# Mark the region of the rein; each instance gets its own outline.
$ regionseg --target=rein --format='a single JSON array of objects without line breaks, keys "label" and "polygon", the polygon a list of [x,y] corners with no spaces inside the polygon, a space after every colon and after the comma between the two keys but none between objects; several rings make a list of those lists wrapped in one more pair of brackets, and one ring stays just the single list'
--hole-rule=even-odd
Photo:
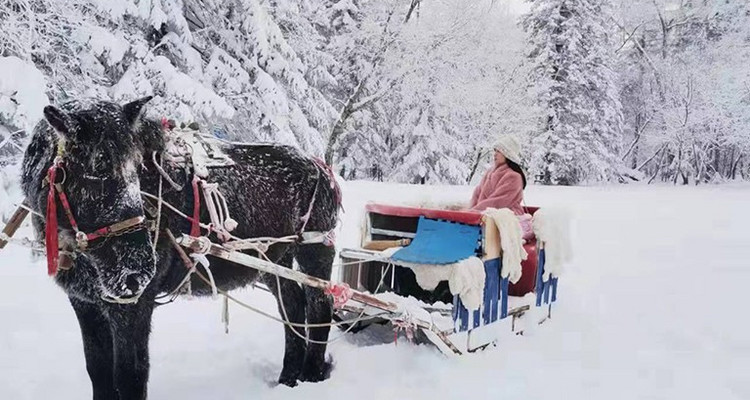
[{"label": "rein", "polygon": [[[57,197],[61,204],[71,226],[75,232],[77,250],[82,251],[89,249],[89,242],[99,239],[125,235],[146,228],[145,217],[141,216],[134,217],[97,229],[93,232],[87,233],[80,230],[74,216],[66,194],[63,188],[65,180],[65,171],[62,156],[58,155],[49,169],[47,176],[49,187],[47,198],[47,203],[45,239],[48,269],[48,275],[52,276],[56,275],[59,265],[60,258],[59,239],[59,227],[57,219]],[[61,182],[57,182],[58,171],[62,173],[63,178]]]}]

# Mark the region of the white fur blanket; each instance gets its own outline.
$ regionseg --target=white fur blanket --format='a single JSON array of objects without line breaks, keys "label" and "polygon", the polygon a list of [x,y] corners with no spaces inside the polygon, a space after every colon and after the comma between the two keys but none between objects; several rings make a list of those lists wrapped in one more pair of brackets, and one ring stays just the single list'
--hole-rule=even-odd
[{"label": "white fur blanket", "polygon": [[499,231],[502,251],[502,264],[501,277],[508,278],[510,282],[515,283],[521,278],[522,272],[521,262],[527,259],[528,255],[523,247],[522,232],[518,217],[508,208],[497,209],[493,208],[487,208],[483,213],[493,219]]},{"label": "white fur blanket", "polygon": [[546,282],[551,276],[559,276],[565,265],[569,263],[572,259],[572,253],[570,225],[570,218],[568,213],[561,209],[544,207],[539,209],[534,215],[532,224],[533,229],[538,241],[543,242],[545,253],[545,261],[543,278]]},{"label": "white fur blanket", "polygon": [[[458,294],[465,307],[470,311],[479,309],[482,303],[486,276],[483,261],[476,257],[470,257],[456,263],[444,265],[418,264],[400,262],[397,264],[411,269],[415,274],[418,285],[425,290],[434,290],[441,281],[448,281],[451,293]],[[386,250],[382,253],[390,255],[396,252],[400,247]]]}]

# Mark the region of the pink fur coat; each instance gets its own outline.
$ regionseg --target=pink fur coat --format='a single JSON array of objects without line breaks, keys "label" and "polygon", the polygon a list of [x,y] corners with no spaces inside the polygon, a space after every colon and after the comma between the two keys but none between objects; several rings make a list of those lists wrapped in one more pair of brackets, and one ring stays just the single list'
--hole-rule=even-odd
[{"label": "pink fur coat", "polygon": [[523,182],[520,174],[510,169],[507,164],[502,164],[486,172],[481,181],[474,191],[471,202],[471,210],[482,211],[489,207],[500,209],[501,208],[508,208],[517,215],[522,215],[524,212],[521,204],[523,199]]}]

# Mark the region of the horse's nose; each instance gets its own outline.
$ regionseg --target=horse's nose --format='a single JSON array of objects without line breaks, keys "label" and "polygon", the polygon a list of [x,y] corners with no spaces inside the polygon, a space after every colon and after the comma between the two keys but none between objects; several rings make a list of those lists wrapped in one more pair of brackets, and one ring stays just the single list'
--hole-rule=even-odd
[{"label": "horse's nose", "polygon": [[140,289],[140,285],[137,274],[132,274],[128,276],[127,275],[125,282],[126,287],[133,293],[135,294],[139,293]]}]

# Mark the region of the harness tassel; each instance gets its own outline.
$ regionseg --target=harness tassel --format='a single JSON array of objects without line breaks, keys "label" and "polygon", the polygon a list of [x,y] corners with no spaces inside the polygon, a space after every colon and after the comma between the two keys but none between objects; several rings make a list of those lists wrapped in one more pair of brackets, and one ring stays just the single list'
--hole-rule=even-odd
[{"label": "harness tassel", "polygon": [[45,240],[48,269],[48,275],[52,276],[56,275],[59,258],[58,233],[57,208],[56,207],[55,184],[57,168],[57,163],[54,163],[48,171],[49,190],[47,200],[46,219]]}]

